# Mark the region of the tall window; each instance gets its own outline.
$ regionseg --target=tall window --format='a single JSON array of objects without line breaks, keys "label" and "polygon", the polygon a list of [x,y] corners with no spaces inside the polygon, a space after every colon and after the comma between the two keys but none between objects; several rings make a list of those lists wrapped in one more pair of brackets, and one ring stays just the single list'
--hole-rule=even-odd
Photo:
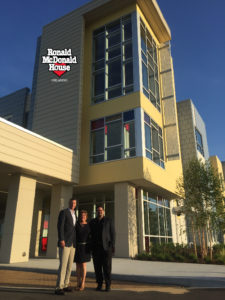
[{"label": "tall window", "polygon": [[95,163],[113,160],[125,158],[132,157],[136,155],[135,142],[135,136],[134,113],[134,109],[123,113],[121,113],[96,120],[91,122],[91,152],[90,159],[91,163]]},{"label": "tall window", "polygon": [[153,196],[145,191],[143,193],[144,213],[145,235],[146,249],[148,249],[150,243],[163,243],[172,242],[172,233],[171,220],[170,205],[169,201],[159,196]]},{"label": "tall window", "polygon": [[118,96],[124,95],[133,91],[133,64],[132,41],[132,30],[131,15],[127,15],[94,31],[93,36],[93,80],[92,97],[93,103],[96,103],[108,100]]},{"label": "tall window", "polygon": [[164,160],[163,139],[162,134],[162,130],[145,112],[144,116],[145,128],[145,141],[146,157],[147,157],[152,160],[159,165],[164,168],[165,167]]},{"label": "tall window", "polygon": [[157,48],[156,43],[147,29],[143,21],[141,19],[140,21],[141,43],[142,68],[142,72],[143,92],[147,98],[149,98],[152,104],[160,111],[160,105],[159,82],[158,67]]},{"label": "tall window", "polygon": [[195,133],[196,139],[197,149],[202,155],[203,157],[204,155],[204,150],[203,145],[202,136],[198,130],[197,129],[196,127],[195,129]]}]

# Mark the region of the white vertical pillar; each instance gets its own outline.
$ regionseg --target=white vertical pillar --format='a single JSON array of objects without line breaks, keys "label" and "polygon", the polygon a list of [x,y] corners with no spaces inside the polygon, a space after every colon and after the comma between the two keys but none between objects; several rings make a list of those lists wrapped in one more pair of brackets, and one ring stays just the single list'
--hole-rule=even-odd
[{"label": "white vertical pillar", "polygon": [[23,262],[28,261],[29,257],[29,253],[31,234],[34,200],[35,196],[36,184],[36,180],[32,178],[23,175],[17,174],[11,177],[10,186],[9,186],[4,225],[2,241],[0,253],[0,261],[6,263]]},{"label": "white vertical pillar", "polygon": [[32,226],[31,238],[30,247],[30,257],[37,257],[39,254],[39,246],[41,230],[42,211],[43,201],[43,195],[39,191],[38,196],[36,192],[36,195],[34,205],[33,219]]},{"label": "white vertical pillar", "polygon": [[51,258],[57,258],[57,244],[58,238],[57,225],[58,215],[61,209],[68,207],[68,202],[69,200],[72,196],[73,191],[73,187],[72,186],[62,185],[63,184],[59,184],[57,185],[53,185],[52,190],[51,200],[50,211],[50,216],[48,232],[48,240],[46,257]]},{"label": "white vertical pillar", "polygon": [[118,183],[114,185],[115,199],[115,219],[116,241],[116,253],[115,253],[117,257],[133,257],[137,254],[138,250],[137,243],[137,228],[136,209],[135,188],[127,183]]},{"label": "white vertical pillar", "polygon": [[144,190],[140,189],[138,191],[138,220],[139,236],[138,240],[139,246],[139,251],[142,252],[145,250],[144,230],[144,213],[143,196],[143,191]]}]

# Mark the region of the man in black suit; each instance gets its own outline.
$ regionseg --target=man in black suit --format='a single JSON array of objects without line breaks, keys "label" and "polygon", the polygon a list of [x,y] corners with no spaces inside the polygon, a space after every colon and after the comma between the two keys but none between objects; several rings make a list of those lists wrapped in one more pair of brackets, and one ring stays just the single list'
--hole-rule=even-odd
[{"label": "man in black suit", "polygon": [[115,232],[114,227],[112,221],[108,218],[104,216],[104,210],[100,205],[97,209],[97,217],[91,220],[90,225],[91,230],[92,246],[93,259],[96,279],[98,285],[96,289],[98,291],[102,290],[103,278],[103,273],[106,285],[105,290],[110,292],[111,279],[112,256],[115,250]]},{"label": "man in black suit", "polygon": [[69,201],[69,207],[60,211],[58,218],[57,229],[58,227],[58,239],[59,255],[60,263],[58,271],[58,275],[55,293],[57,295],[64,295],[65,291],[68,292],[72,292],[72,288],[69,286],[72,267],[74,259],[76,243],[76,230],[75,232],[76,218],[75,212],[76,204],[76,199],[72,198]]}]

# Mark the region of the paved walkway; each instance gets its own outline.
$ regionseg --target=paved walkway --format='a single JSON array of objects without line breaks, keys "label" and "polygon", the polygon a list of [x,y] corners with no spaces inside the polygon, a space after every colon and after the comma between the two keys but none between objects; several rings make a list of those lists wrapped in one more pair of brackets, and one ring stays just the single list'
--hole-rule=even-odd
[{"label": "paved walkway", "polygon": [[[112,276],[113,280],[122,281],[130,281],[138,283],[153,284],[182,286],[187,287],[212,287],[225,288],[225,265],[213,265],[193,264],[181,263],[161,262],[141,261],[129,259],[113,258],[113,265]],[[37,273],[52,274],[56,274],[59,263],[57,259],[52,259],[39,258],[35,259],[31,259],[27,262],[10,264],[0,264],[0,270],[28,271]],[[94,275],[93,265],[90,261],[87,266],[88,277],[93,279]],[[73,269],[75,271],[75,263]]]}]

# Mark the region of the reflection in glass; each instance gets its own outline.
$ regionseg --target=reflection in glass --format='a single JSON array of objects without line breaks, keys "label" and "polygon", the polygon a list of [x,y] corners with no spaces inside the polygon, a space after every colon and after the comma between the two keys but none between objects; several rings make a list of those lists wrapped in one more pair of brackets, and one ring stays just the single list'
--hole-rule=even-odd
[{"label": "reflection in glass", "polygon": [[159,235],[158,217],[158,209],[156,205],[152,203],[149,203],[149,210],[150,226],[150,234],[153,235]]}]

